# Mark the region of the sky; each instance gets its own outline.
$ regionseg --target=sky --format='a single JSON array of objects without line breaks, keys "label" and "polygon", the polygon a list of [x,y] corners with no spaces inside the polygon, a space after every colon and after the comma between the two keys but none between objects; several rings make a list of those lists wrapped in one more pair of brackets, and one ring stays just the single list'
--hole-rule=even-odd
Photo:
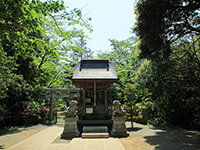
[{"label": "sky", "polygon": [[91,23],[91,25],[94,31],[88,35],[91,39],[88,41],[87,46],[91,48],[92,51],[96,52],[99,50],[101,50],[105,52],[111,50],[110,43],[109,39],[124,40],[133,35],[131,32],[131,29],[134,25],[135,21],[134,6],[134,1],[136,0],[65,0],[65,5],[68,5],[71,9],[76,8],[78,8],[82,10],[82,12],[83,16],[88,18],[90,17],[92,18]]}]

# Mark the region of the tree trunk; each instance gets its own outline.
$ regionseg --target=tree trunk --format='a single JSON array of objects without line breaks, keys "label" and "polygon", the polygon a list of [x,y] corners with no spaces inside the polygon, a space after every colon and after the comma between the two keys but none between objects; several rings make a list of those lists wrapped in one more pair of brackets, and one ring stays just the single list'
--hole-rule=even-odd
[{"label": "tree trunk", "polygon": [[133,107],[132,109],[133,105],[131,105],[131,127],[133,130]]}]

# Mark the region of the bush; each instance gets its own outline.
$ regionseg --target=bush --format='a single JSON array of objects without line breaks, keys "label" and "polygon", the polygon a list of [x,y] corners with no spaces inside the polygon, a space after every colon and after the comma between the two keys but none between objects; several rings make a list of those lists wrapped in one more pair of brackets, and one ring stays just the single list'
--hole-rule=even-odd
[{"label": "bush", "polygon": [[[49,118],[49,114],[50,108],[49,106],[44,106],[39,104],[39,102],[35,101],[27,103],[26,104],[24,108],[23,112],[20,113],[22,114],[25,125],[32,125],[40,123],[44,124],[48,122]],[[56,119],[58,107],[55,107],[53,110],[53,118],[55,121],[53,122],[56,122]]]},{"label": "bush", "polygon": [[[138,103],[134,106],[132,106],[133,112],[134,112],[133,115],[133,121],[138,123],[147,124],[151,124],[157,126],[162,126],[166,124],[166,120],[165,122],[160,115],[159,109],[152,103],[150,102],[146,102],[148,103]],[[128,120],[131,120],[131,118],[130,114],[126,113]]]},{"label": "bush", "polygon": [[24,104],[24,108],[22,112],[20,113],[22,114],[25,125],[32,125],[40,123],[41,117],[41,111],[40,104],[36,101],[32,101],[34,102],[27,102]]},{"label": "bush", "polygon": [[[132,117],[134,122],[142,123],[143,124],[147,124],[147,120],[146,122],[144,112],[143,110],[147,108],[146,107],[142,105],[139,104],[141,103],[138,103],[134,106],[132,106],[133,113],[133,117]],[[130,113],[125,114],[127,115],[129,121],[131,118]],[[128,109],[127,107],[126,110]]]}]

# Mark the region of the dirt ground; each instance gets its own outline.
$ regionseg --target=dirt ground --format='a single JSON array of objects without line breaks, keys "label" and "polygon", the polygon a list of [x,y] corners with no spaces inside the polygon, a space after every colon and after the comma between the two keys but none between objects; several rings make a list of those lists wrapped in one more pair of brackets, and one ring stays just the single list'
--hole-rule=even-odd
[{"label": "dirt ground", "polygon": [[194,131],[180,130],[165,128],[159,128],[143,125],[136,123],[134,123],[134,127],[132,130],[130,127],[130,122],[126,124],[126,125],[129,132],[130,136],[126,138],[120,138],[120,142],[122,143],[126,150],[200,150],[200,132]]},{"label": "dirt ground", "polygon": [[19,129],[16,131],[10,132],[6,134],[0,136],[0,149],[6,149],[20,142],[21,141],[22,141],[35,134],[47,128],[49,126],[41,125],[40,124],[35,126],[24,128]]},{"label": "dirt ground", "polygon": [[[136,123],[134,123],[134,127],[132,130],[130,127],[130,122],[127,122],[127,129],[129,132],[130,136],[126,138],[120,138],[120,141],[123,145],[126,150],[200,150],[200,132],[191,131],[183,130],[178,130],[166,128],[159,128],[143,125]],[[18,143],[35,134],[47,128],[48,126],[41,125],[37,125],[37,126],[28,127],[28,128],[19,129],[18,131],[0,136],[0,149],[6,149],[11,146]]]}]

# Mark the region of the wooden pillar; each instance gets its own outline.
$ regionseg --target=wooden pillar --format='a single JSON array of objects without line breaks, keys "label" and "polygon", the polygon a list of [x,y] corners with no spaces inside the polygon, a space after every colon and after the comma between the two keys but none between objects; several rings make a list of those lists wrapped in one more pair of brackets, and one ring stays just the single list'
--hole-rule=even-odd
[{"label": "wooden pillar", "polygon": [[107,116],[108,112],[108,108],[107,95],[107,90],[105,90],[105,113]]},{"label": "wooden pillar", "polygon": [[48,124],[54,124],[53,121],[53,97],[54,93],[52,92],[51,91],[50,98],[50,109],[49,120]]},{"label": "wooden pillar", "polygon": [[86,113],[86,103],[85,90],[83,90],[83,96],[82,94],[83,98],[83,114],[85,117]]},{"label": "wooden pillar", "polygon": [[82,96],[81,87],[80,89],[77,93],[78,95],[78,99],[77,97],[78,101],[78,115],[82,114],[80,113],[81,109],[81,104]]},{"label": "wooden pillar", "polygon": [[96,106],[96,82],[94,82],[94,106]]}]

